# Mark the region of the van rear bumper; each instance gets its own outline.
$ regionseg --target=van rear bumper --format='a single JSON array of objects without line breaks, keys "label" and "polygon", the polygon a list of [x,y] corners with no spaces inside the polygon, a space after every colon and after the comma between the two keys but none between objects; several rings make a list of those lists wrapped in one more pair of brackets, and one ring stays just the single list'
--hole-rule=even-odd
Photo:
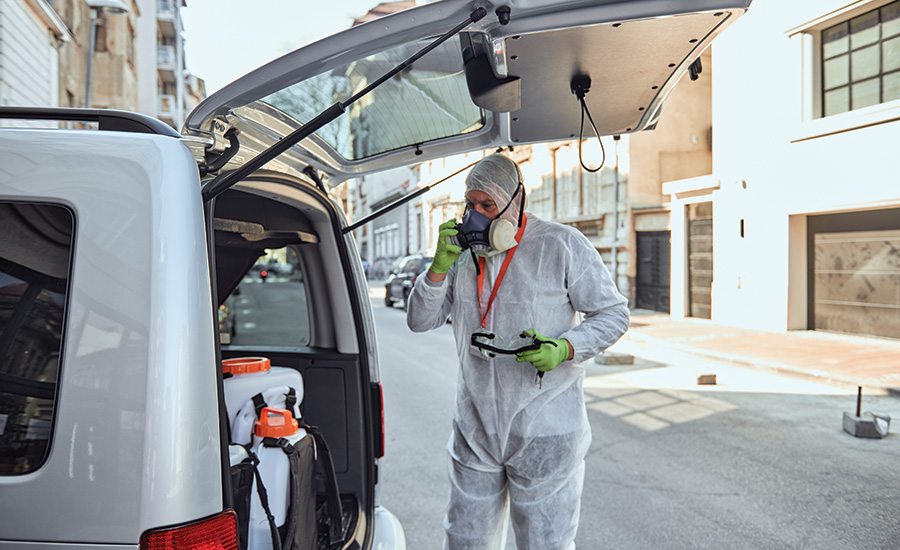
[{"label": "van rear bumper", "polygon": [[[374,513],[374,538],[372,546],[372,550],[406,550],[406,542],[404,530],[398,519],[388,510],[382,506],[376,506]],[[0,550],[7,550],[1,547]]]}]

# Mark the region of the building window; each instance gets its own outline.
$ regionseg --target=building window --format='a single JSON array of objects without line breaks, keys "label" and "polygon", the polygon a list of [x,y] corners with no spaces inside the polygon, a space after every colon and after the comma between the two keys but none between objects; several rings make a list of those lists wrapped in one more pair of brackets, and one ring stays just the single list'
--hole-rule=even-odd
[{"label": "building window", "polygon": [[823,116],[828,116],[894,100],[900,99],[900,0],[878,8],[823,30],[821,34],[822,84],[822,106]]}]

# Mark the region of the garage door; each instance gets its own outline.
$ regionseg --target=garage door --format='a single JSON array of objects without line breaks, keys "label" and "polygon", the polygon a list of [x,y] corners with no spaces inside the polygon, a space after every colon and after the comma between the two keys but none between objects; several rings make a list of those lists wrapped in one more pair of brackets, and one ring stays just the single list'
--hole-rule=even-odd
[{"label": "garage door", "polygon": [[869,228],[873,225],[897,225],[898,210],[814,217],[810,219],[812,254],[812,270],[811,323],[814,329],[893,338],[900,338],[900,228]]}]

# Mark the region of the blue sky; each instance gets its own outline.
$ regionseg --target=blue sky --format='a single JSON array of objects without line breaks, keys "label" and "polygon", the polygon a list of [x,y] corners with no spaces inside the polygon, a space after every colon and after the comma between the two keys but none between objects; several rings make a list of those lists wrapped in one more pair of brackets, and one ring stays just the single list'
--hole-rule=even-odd
[{"label": "blue sky", "polygon": [[273,59],[309,43],[349,27],[354,19],[363,15],[371,8],[378,4],[378,0],[189,0],[182,12],[185,29],[187,66],[193,74],[205,80],[207,94],[211,94],[225,85]]}]

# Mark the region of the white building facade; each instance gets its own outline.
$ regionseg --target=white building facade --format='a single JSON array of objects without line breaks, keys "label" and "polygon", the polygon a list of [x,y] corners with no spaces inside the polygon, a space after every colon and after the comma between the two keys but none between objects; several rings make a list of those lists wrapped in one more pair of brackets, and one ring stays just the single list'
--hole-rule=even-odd
[{"label": "white building facade", "polygon": [[799,1],[755,0],[747,14],[718,39],[713,49],[713,175],[664,183],[663,192],[671,197],[672,252],[671,309],[672,317],[705,316],[698,306],[704,291],[709,293],[711,319],[722,324],[777,331],[813,329],[900,339],[900,173],[897,153],[900,142],[900,1],[868,0],[805,0]]},{"label": "white building facade", "polygon": [[[408,244],[408,205],[405,204],[382,215],[358,228],[354,232],[358,245],[361,259],[369,263],[370,278],[386,278],[392,265],[405,255],[411,253]],[[356,222],[406,196],[416,185],[415,171],[405,166],[352,180],[349,195],[349,217]]]},{"label": "white building facade", "polygon": [[186,5],[184,0],[136,0],[140,7],[141,16],[138,21],[137,71],[138,75],[138,111],[161,120],[180,130],[191,106],[187,84],[198,81],[186,72],[184,29],[181,10]]},{"label": "white building facade", "polygon": [[[0,5],[0,106],[32,106],[59,107],[59,94],[58,90],[59,68],[58,46],[71,38],[70,33],[51,6],[43,0],[1,0]],[[34,123],[42,126],[47,123]]]}]

